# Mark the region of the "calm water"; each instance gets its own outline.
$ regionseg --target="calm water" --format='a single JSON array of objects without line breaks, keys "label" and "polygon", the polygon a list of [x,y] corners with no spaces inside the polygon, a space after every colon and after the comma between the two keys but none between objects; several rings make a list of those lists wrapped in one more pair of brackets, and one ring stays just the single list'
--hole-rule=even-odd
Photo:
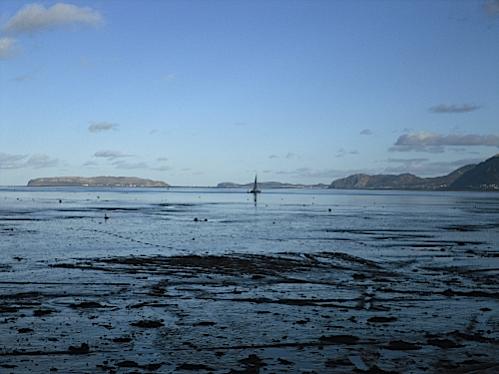
[{"label": "calm water", "polygon": [[429,260],[435,261],[441,248],[453,241],[472,241],[484,249],[495,250],[499,241],[499,193],[439,192],[304,190],[270,190],[260,194],[257,206],[253,205],[252,196],[239,189],[191,188],[149,189],[29,188],[0,188],[0,258],[4,264],[11,262],[14,255],[36,261],[43,260],[136,254],[160,254],[245,252],[262,253],[290,251],[309,252],[328,250],[340,251],[371,258],[382,256],[398,257],[427,256]]}]

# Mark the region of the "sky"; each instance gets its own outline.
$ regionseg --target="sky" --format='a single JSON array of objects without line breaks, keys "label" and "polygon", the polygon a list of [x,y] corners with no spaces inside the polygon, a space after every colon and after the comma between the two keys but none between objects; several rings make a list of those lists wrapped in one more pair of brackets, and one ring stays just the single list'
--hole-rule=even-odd
[{"label": "sky", "polygon": [[41,2],[2,0],[0,4],[0,185],[25,185],[30,178],[54,176],[135,176],[162,180],[173,185],[214,185],[221,181],[250,182],[256,172],[260,180],[300,183],[329,183],[334,179],[356,173],[413,173],[423,176],[443,175],[462,165],[478,162],[499,153],[499,0],[402,1],[258,0],[101,1]]}]

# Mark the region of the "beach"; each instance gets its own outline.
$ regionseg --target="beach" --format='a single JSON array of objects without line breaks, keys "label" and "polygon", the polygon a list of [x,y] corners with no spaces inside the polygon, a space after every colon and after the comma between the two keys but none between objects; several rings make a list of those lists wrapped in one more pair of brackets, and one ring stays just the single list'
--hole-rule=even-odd
[{"label": "beach", "polygon": [[252,198],[240,190],[194,189],[54,189],[3,188],[0,193],[3,205],[0,214],[1,251],[0,274],[0,365],[2,372],[125,373],[133,372],[298,373],[469,372],[497,372],[499,341],[499,196],[493,193],[299,190],[263,191],[255,207]]}]

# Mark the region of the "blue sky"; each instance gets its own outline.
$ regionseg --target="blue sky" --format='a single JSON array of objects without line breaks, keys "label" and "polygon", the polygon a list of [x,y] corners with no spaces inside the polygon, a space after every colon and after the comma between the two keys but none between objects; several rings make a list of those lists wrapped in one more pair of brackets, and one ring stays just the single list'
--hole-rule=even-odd
[{"label": "blue sky", "polygon": [[261,180],[313,183],[326,182],[355,172],[384,173],[412,172],[421,175],[437,175],[499,153],[499,1],[193,1],[78,1],[63,3],[44,1],[35,3],[9,0],[0,2],[0,185],[24,184],[32,177],[70,175],[130,175],[163,180],[173,185],[212,185],[222,181],[248,182],[256,171]]}]

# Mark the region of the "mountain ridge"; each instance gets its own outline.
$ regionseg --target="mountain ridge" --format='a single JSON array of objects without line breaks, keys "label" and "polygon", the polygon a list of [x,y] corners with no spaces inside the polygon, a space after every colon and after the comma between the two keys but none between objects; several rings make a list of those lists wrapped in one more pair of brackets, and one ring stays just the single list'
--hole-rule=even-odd
[{"label": "mountain ridge", "polygon": [[374,175],[362,174],[356,174],[335,180],[329,185],[328,189],[391,189],[414,190],[463,190],[486,191],[499,191],[499,154],[477,164],[466,165],[459,168],[446,175],[434,177],[419,177],[413,174],[408,173],[398,174],[378,174]]}]

